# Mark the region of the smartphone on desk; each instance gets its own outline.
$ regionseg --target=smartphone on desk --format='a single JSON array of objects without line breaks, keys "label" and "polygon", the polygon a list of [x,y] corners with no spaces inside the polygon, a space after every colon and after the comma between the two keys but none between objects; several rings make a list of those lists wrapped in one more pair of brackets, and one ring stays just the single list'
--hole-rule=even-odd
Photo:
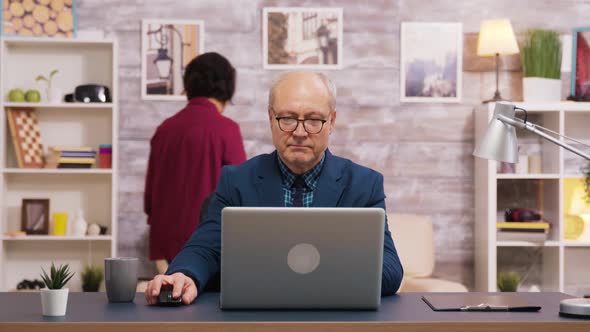
[{"label": "smartphone on desk", "polygon": [[160,290],[160,294],[158,296],[158,300],[157,305],[162,306],[178,306],[182,304],[182,300],[181,297],[179,297],[175,299],[172,294],[173,292],[173,285],[162,285]]}]

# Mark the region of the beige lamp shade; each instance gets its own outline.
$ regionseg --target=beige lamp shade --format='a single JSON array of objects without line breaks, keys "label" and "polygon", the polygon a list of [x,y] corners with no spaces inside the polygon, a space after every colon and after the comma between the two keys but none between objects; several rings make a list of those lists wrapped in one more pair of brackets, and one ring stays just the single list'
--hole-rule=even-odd
[{"label": "beige lamp shade", "polygon": [[519,49],[510,21],[507,19],[497,19],[495,20],[485,20],[481,22],[478,40],[478,45],[477,54],[480,56],[492,56],[498,54],[503,55],[507,55],[519,53]]}]

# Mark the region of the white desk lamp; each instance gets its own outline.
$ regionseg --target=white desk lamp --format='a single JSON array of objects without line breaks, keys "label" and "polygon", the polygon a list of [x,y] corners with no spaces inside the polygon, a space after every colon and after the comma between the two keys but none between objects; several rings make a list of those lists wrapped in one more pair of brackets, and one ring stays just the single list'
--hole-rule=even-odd
[{"label": "white desk lamp", "polygon": [[[518,108],[513,105],[504,103],[496,103],[493,117],[486,132],[473,153],[474,156],[482,158],[513,163],[518,163],[518,150],[516,132],[515,128],[517,127],[531,132],[590,161],[590,155],[587,154],[573,147],[546,133],[547,132],[566,138],[590,148],[590,146],[583,143],[529,122],[527,120],[526,110]],[[590,317],[590,298],[573,298],[560,301],[560,313],[566,316],[581,317],[587,318]],[[515,117],[516,108],[525,112],[525,120]]]},{"label": "white desk lamp", "polygon": [[[571,138],[561,135],[546,128],[539,126],[527,121],[526,109],[518,108],[513,105],[504,103],[496,103],[493,117],[483,138],[480,143],[476,148],[473,154],[477,157],[511,163],[518,163],[518,151],[515,127],[527,130],[590,161],[590,155],[583,152],[574,147],[569,145],[546,133],[547,132],[563,137],[590,148],[590,146]],[[524,120],[514,116],[517,109],[525,112],[525,116]]]}]

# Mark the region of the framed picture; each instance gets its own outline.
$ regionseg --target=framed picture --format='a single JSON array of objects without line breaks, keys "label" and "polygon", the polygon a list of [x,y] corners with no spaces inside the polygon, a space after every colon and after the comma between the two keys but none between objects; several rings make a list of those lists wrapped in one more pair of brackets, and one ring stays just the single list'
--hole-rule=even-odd
[{"label": "framed picture", "polygon": [[76,0],[41,1],[27,0],[2,0],[2,35],[31,36],[42,36],[72,38],[76,37],[76,28],[77,24],[76,13]]},{"label": "framed picture", "polygon": [[304,8],[282,7],[263,8],[263,68],[268,69],[342,69],[343,15],[342,8]]},{"label": "framed picture", "polygon": [[459,102],[461,98],[461,86],[463,40],[462,23],[441,23],[405,22],[401,24],[400,90],[401,102]]},{"label": "framed picture", "polygon": [[574,28],[572,34],[572,63],[571,86],[571,98],[578,101],[590,101],[590,27]]},{"label": "framed picture", "polygon": [[142,99],[149,100],[186,100],[183,84],[184,71],[189,62],[195,57],[204,52],[204,22],[197,20],[142,20],[142,76],[141,89]]},{"label": "framed picture", "polygon": [[25,234],[40,234],[47,235],[49,228],[49,199],[22,199],[21,214],[21,229],[27,233]]}]

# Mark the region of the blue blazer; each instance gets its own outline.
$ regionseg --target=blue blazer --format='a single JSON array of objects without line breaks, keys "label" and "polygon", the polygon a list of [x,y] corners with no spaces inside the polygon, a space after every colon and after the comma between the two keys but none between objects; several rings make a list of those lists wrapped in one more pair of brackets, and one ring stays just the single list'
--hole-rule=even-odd
[{"label": "blue blazer", "polygon": [[[195,280],[200,293],[206,288],[218,288],[219,282],[221,239],[221,211],[225,206],[284,207],[282,181],[276,151],[270,154],[259,155],[239,165],[223,167],[221,176],[205,217],[191,237],[171,263],[166,274],[181,272]],[[380,173],[354,163],[349,160],[334,156],[326,149],[324,163],[313,198],[312,207],[375,207],[385,209],[383,177]],[[393,295],[399,288],[403,275],[403,270],[386,222],[385,226],[382,283],[382,295]]]}]

